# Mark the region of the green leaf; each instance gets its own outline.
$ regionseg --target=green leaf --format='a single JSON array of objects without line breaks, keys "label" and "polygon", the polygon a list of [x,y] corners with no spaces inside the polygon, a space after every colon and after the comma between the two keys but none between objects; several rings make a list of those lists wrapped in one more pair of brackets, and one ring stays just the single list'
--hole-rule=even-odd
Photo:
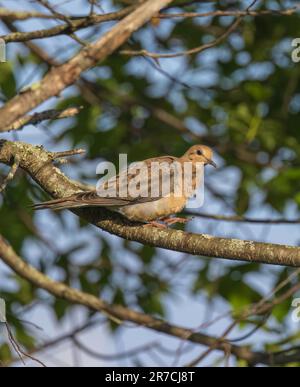
[{"label": "green leaf", "polygon": [[13,64],[10,62],[6,62],[4,63],[0,63],[0,90],[8,100],[9,99],[11,98],[17,93],[16,88],[16,84],[15,77],[13,71]]}]

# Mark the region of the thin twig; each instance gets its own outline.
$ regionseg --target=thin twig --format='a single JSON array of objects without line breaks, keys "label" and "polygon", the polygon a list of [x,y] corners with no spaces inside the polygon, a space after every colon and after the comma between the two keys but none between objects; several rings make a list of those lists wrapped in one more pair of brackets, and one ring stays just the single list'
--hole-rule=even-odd
[{"label": "thin twig", "polygon": [[9,173],[2,183],[0,185],[0,193],[2,193],[6,188],[8,183],[12,180],[13,180],[18,169],[20,160],[19,161],[19,157],[16,155],[14,158],[14,162],[11,168]]},{"label": "thin twig", "polygon": [[14,337],[14,336],[7,322],[5,324],[8,334],[10,342],[18,355],[24,366],[25,365],[24,358],[24,357],[36,362],[42,366],[42,367],[47,368],[45,364],[43,362],[29,354],[24,351],[23,350]]},{"label": "thin twig", "polygon": [[71,19],[69,18],[65,15],[56,11],[47,0],[37,0],[38,2],[39,3],[51,12],[55,18],[57,18],[66,21],[66,23],[70,25],[71,29],[73,26]]},{"label": "thin twig", "polygon": [[49,110],[42,112],[37,113],[23,117],[14,122],[10,127],[4,131],[12,131],[21,130],[24,126],[31,125],[36,125],[46,120],[51,120],[69,118],[79,114],[83,107],[71,107],[61,111],[57,110]]},{"label": "thin twig", "polygon": [[72,23],[72,27],[67,23],[53,27],[48,29],[38,30],[26,32],[14,32],[6,35],[0,36],[6,43],[13,42],[22,42],[34,39],[50,38],[56,36],[63,34],[68,34],[76,31],[80,29],[86,28],[101,23],[110,21],[119,20],[128,15],[137,8],[135,6],[131,6],[116,12],[100,15],[94,15],[75,20]]},{"label": "thin twig", "polygon": [[71,157],[71,156],[84,154],[87,152],[83,149],[76,149],[72,150],[59,152],[55,152],[51,153],[51,157],[53,160],[60,159],[67,157]]},{"label": "thin twig", "polygon": [[[95,320],[86,322],[79,327],[75,328],[69,333],[64,334],[55,338],[40,344],[40,345],[30,350],[27,354],[31,355],[48,350],[70,339],[75,335],[79,334],[86,331],[87,330],[94,327],[95,325],[100,326],[104,323],[106,323],[106,319],[102,320],[97,319],[99,320]],[[19,358],[14,358],[8,362],[3,365],[7,367],[20,360]]]},{"label": "thin twig", "polygon": [[142,352],[146,352],[155,349],[160,348],[160,343],[156,341],[131,349],[126,352],[121,353],[123,352],[112,354],[105,354],[97,352],[92,349],[89,348],[78,339],[74,336],[72,339],[75,345],[81,350],[90,356],[99,359],[109,361],[114,361],[116,360],[135,356]]},{"label": "thin twig", "polygon": [[158,53],[150,52],[146,50],[135,51],[129,50],[123,50],[120,52],[122,55],[133,56],[144,56],[149,57],[154,59],[165,58],[174,58],[178,57],[191,55],[200,53],[208,49],[212,48],[216,46],[226,39],[240,24],[242,20],[242,17],[240,17],[234,21],[226,31],[213,41],[211,43],[205,44],[195,48],[188,50],[182,51],[175,53]]},{"label": "thin twig", "polygon": [[251,16],[255,17],[271,15],[278,16],[289,16],[294,14],[299,11],[300,5],[287,9],[283,10],[276,10],[270,9],[255,11],[246,11],[234,10],[224,11],[220,10],[200,13],[196,12],[189,12],[167,13],[160,13],[153,18],[165,19],[182,18],[187,18],[210,17],[238,17]]},{"label": "thin twig", "polygon": [[235,215],[230,216],[213,214],[205,213],[200,213],[188,211],[186,214],[191,216],[204,218],[218,221],[235,222],[253,223],[260,224],[270,224],[274,225],[287,224],[298,224],[300,223],[300,219],[292,219],[280,218],[276,219],[262,218],[252,218]]}]

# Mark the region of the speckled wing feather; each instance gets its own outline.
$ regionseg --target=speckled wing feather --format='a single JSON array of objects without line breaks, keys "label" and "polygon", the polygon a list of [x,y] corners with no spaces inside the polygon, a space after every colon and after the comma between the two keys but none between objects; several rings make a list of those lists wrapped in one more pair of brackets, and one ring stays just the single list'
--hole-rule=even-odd
[{"label": "speckled wing feather", "polygon": [[[129,168],[123,171],[118,175],[102,183],[97,189],[98,195],[102,197],[116,198],[136,203],[139,203],[140,201],[145,202],[145,197],[133,195],[133,197],[126,189],[126,194],[122,195],[121,187],[125,183],[127,188],[136,181],[136,188],[141,192],[145,192],[149,202],[150,201],[156,200],[162,197],[159,189],[162,185],[163,174],[157,175],[156,174],[152,175],[151,170],[152,163],[157,163],[160,165],[169,165],[175,162],[177,159],[171,156],[163,156],[161,157],[153,158],[145,160],[146,161],[132,163]],[[159,192],[154,198],[151,194],[151,187],[153,192]],[[145,168],[145,173],[141,173],[142,168]],[[173,173],[171,175],[171,181],[174,178]],[[114,193],[117,192],[117,195]]]}]

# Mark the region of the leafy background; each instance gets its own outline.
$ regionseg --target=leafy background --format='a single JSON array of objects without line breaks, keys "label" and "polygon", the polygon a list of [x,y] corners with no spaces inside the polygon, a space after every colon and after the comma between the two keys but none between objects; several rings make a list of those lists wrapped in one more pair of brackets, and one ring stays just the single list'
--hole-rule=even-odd
[{"label": "leafy background", "polygon": [[[300,195],[300,130],[300,65],[291,61],[291,41],[299,35],[300,15],[245,17],[241,27],[219,46],[197,55],[155,61],[142,57],[131,58],[116,52],[100,65],[84,74],[84,80],[37,109],[83,106],[82,111],[75,118],[28,127],[19,133],[2,136],[45,146],[48,150],[62,150],[79,146],[87,151],[84,158],[75,158],[62,168],[69,176],[94,184],[98,178],[95,173],[98,162],[104,159],[117,163],[119,153],[127,153],[130,161],[166,154],[181,155],[193,143],[205,143],[215,148],[219,170],[206,170],[206,200],[201,212],[267,218],[285,217],[294,219],[299,217]],[[33,213],[28,206],[33,202],[47,199],[46,195],[20,170],[0,201],[0,231],[24,258],[50,276],[114,303],[120,303],[194,329],[229,310],[235,312],[259,300],[290,274],[290,269],[254,264],[244,264],[174,253],[127,242],[103,233],[68,213]],[[19,342],[28,350],[89,320],[100,319],[84,308],[74,307],[35,288],[1,265],[0,296],[7,301],[9,322]],[[137,328],[104,322],[93,327],[79,337],[82,342],[99,352],[115,353],[159,338],[171,353],[148,351],[141,355],[109,362],[90,357],[70,343],[38,355],[49,364],[120,365],[158,365],[185,364],[199,353],[199,347],[187,344],[177,360],[178,341]],[[233,19],[229,17],[177,19],[148,23],[125,45],[126,49],[146,49],[157,52],[173,52],[198,46],[223,32]],[[197,218],[186,227],[195,232],[299,245],[299,224],[275,226],[232,223]],[[8,62],[0,65],[0,98],[4,104],[25,86],[39,80],[49,68],[21,44],[9,44],[8,49]],[[241,344],[250,344],[255,349],[279,350],[299,343],[299,325],[291,322],[291,298],[275,308],[267,322]],[[36,42],[58,61],[66,60],[81,47],[69,37],[57,37]],[[201,12],[216,9],[245,9],[249,2],[239,1],[194,3],[183,9]],[[87,14],[88,1],[73,1],[64,2],[50,1],[66,14]],[[258,1],[255,9],[282,9],[296,5],[297,1]],[[91,41],[111,27],[112,22],[78,32],[81,38]],[[3,334],[0,338],[0,361],[5,362],[16,357]],[[54,25],[52,21],[36,20],[15,24],[25,31]],[[230,324],[230,316],[208,327],[203,332],[218,335]],[[262,320],[254,319],[239,325],[231,337],[241,337]],[[13,2],[4,4],[12,8],[42,9],[31,1]],[[106,13],[124,2],[101,0],[101,6]],[[212,354],[202,364],[223,364],[224,355]],[[4,176],[8,168],[1,166],[0,173]],[[0,34],[7,33],[7,29],[1,24]]]}]

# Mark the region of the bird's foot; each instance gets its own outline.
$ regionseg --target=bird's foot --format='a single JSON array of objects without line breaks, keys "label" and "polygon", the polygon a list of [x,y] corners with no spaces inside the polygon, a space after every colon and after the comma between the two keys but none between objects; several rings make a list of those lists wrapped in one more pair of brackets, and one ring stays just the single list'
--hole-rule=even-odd
[{"label": "bird's foot", "polygon": [[168,226],[170,226],[178,223],[182,224],[186,224],[192,220],[192,218],[186,218],[175,217],[171,218],[165,218],[160,220]]},{"label": "bird's foot", "polygon": [[148,227],[153,227],[162,229],[166,229],[168,226],[166,224],[154,221],[150,221],[152,222],[149,222],[142,227],[146,227],[144,228]]}]

